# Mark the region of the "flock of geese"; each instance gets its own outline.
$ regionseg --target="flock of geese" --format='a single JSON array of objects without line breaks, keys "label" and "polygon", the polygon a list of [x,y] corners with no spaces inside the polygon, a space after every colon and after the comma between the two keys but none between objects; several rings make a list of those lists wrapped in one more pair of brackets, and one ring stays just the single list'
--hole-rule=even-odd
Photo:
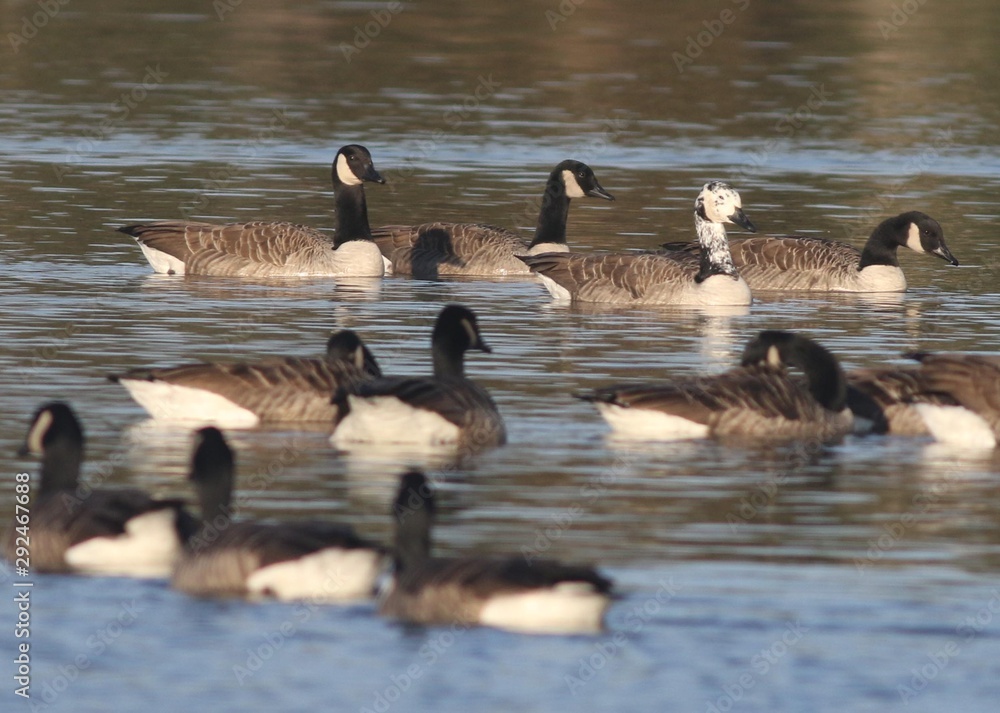
[{"label": "flock of geese", "polygon": [[[612,598],[610,581],[591,568],[522,558],[435,558],[430,551],[435,498],[427,478],[415,470],[402,475],[392,510],[397,530],[391,548],[367,541],[348,528],[322,521],[260,522],[233,519],[234,456],[220,430],[276,422],[319,422],[331,425],[331,441],[339,447],[401,443],[475,451],[506,443],[505,423],[488,392],[464,375],[466,351],[490,352],[473,311],[454,303],[440,310],[430,338],[432,368],[425,376],[386,376],[362,338],[348,329],[331,335],[323,358],[284,357],[243,363],[204,363],[136,370],[112,375],[155,420],[212,423],[198,430],[189,474],[200,506],[196,517],[178,500],[160,500],[136,489],[97,489],[77,499],[84,443],[83,429],[69,405],[53,401],[35,412],[24,450],[41,458],[41,474],[31,516],[31,562],[35,570],[169,578],[175,588],[193,595],[346,601],[377,595],[382,614],[412,622],[481,624],[519,631],[558,633],[599,631]],[[445,275],[494,276],[535,273],[554,298],[620,304],[747,305],[756,290],[903,292],[907,286],[896,256],[900,245],[957,264],[936,221],[921,212],[904,212],[877,225],[863,249],[821,238],[753,237],[728,240],[726,223],[756,232],[734,189],[718,180],[704,185],[694,204],[696,243],[669,243],[648,252],[574,253],[567,248],[566,231],[570,199],[586,197],[614,200],[584,163],[563,160],[548,177],[533,241],[499,227],[468,222],[369,228],[364,183],[385,183],[362,145],[341,147],[332,167],[337,223],[335,239],[305,226],[262,221],[224,225],[166,220],[120,228],[136,239],[155,272],[231,276],[380,276],[391,273],[430,279]],[[617,435],[640,439],[734,438],[837,440],[850,432],[923,435],[968,446],[995,447],[1000,429],[1000,357],[914,353],[914,364],[844,372],[834,354],[804,335],[769,329],[748,342],[738,365],[719,375],[614,385],[575,395],[594,405]],[[21,557],[15,529],[3,542],[7,558]]]}]

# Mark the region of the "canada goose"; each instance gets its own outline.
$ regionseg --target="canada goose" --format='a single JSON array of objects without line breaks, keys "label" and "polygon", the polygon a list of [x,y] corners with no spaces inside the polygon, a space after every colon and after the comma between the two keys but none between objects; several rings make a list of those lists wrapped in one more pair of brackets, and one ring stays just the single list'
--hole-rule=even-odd
[{"label": "canada goose", "polygon": [[198,430],[190,475],[198,493],[202,523],[201,528],[191,538],[173,573],[171,584],[176,589],[197,596],[227,596],[270,597],[285,600],[307,599],[313,602],[335,602],[372,597],[376,580],[384,566],[383,549],[361,539],[348,527],[320,521],[303,521],[272,523],[233,520],[234,512],[230,505],[234,476],[234,457],[221,432],[212,426]]},{"label": "canada goose", "polygon": [[[875,228],[862,251],[846,243],[819,238],[801,237],[755,237],[730,241],[733,263],[753,291],[782,290],[863,292],[904,292],[907,284],[897,258],[897,247],[904,246],[917,252],[936,255],[953,265],[959,264],[946,245],[942,228],[939,223],[922,212],[910,211],[885,220]],[[694,251],[698,247],[690,243],[666,243],[662,246],[668,251]]]},{"label": "canada goose", "polygon": [[[846,385],[844,374],[835,357],[823,347],[803,336],[781,331],[763,331],[746,346],[739,367],[718,375],[642,384],[612,386],[576,395],[584,400],[593,402],[612,429],[622,436],[639,439],[668,440],[722,436],[747,436],[766,439],[807,438],[834,440],[850,432],[852,425],[851,411],[845,407]],[[805,375],[805,382],[786,373],[785,366],[797,366]]]},{"label": "canada goose", "polygon": [[507,439],[504,424],[495,404],[487,392],[464,375],[464,353],[471,349],[492,352],[480,335],[475,313],[461,305],[448,305],[439,314],[432,335],[433,377],[385,377],[361,383],[349,389],[340,389],[334,399],[339,408],[340,419],[331,438],[332,444],[340,446],[353,442],[418,444],[429,445],[456,444],[471,450],[500,445]]},{"label": "canada goose", "polygon": [[578,161],[566,160],[557,165],[548,178],[533,240],[528,244],[517,234],[506,229],[484,224],[436,222],[411,226],[385,226],[374,230],[373,235],[384,256],[392,262],[394,274],[411,274],[417,277],[431,279],[444,275],[490,276],[527,275],[532,271],[515,256],[568,250],[566,242],[566,226],[571,199],[587,196],[613,201],[613,196],[601,187],[590,167]]},{"label": "canada goose", "polygon": [[435,510],[434,495],[425,477],[419,471],[404,474],[393,506],[396,528],[393,577],[386,590],[380,593],[379,611],[384,615],[413,623],[482,625],[522,632],[560,634],[596,632],[602,630],[604,614],[610,603],[612,582],[588,567],[564,565],[550,560],[529,560],[524,557],[488,558],[431,558],[431,527]]},{"label": "canada goose", "polygon": [[924,399],[916,402],[913,407],[919,412],[932,436],[938,441],[970,447],[989,448],[996,446],[1000,433],[1000,357],[963,354],[913,353],[906,355],[921,362],[918,374],[921,390],[925,393],[943,395],[955,403],[932,403]]},{"label": "canada goose", "polygon": [[220,225],[199,222],[162,221],[124,226],[117,230],[135,238],[156,273],[254,277],[289,276],[380,277],[386,272],[385,260],[371,239],[363,182],[385,182],[375,169],[369,151],[361,145],[346,145],[339,150],[333,163],[332,176],[336,206],[337,228],[335,238],[309,227],[283,222],[258,221]]},{"label": "canada goose", "polygon": [[17,547],[30,544],[30,569],[40,572],[70,572],[109,576],[167,577],[180,553],[185,539],[194,530],[195,522],[183,509],[181,500],[157,500],[137,488],[92,488],[79,482],[84,449],[84,431],[73,410],[63,402],[49,402],[37,408],[20,454],[41,456],[41,471],[37,494],[25,512],[30,514],[26,535],[13,526],[4,539],[4,556],[13,563],[18,556]]},{"label": "canada goose", "polygon": [[170,421],[194,421],[232,428],[251,427],[263,422],[298,421],[332,422],[337,414],[337,406],[331,403],[331,397],[340,386],[351,386],[382,375],[373,356],[353,331],[342,330],[329,337],[326,359],[287,357],[273,358],[253,363],[204,363],[154,369],[137,369],[107,377],[113,382],[122,384],[134,399],[155,419]]},{"label": "canada goose", "polygon": [[664,254],[596,254],[552,253],[519,257],[539,276],[553,298],[624,304],[699,305],[749,305],[752,300],[750,290],[732,264],[724,223],[734,223],[752,232],[757,230],[743,212],[739,194],[727,184],[720,182],[706,183],[695,202],[695,223],[701,249],[700,261]]},{"label": "canada goose", "polygon": [[853,370],[847,373],[847,403],[855,418],[855,430],[861,424],[869,424],[868,430],[878,433],[907,436],[929,435],[926,424],[916,407],[917,403],[927,403],[954,407],[958,402],[944,394],[925,392],[918,367],[880,367]]}]

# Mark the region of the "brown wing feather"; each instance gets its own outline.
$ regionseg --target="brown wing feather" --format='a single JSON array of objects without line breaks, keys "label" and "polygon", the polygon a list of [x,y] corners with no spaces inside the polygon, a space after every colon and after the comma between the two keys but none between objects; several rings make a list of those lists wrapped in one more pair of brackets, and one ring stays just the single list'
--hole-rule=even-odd
[{"label": "brown wing feather", "polygon": [[1000,358],[962,354],[924,354],[918,356],[921,363],[920,372],[921,385],[926,391],[944,394],[954,399],[959,404],[983,417],[996,433],[1000,433]]},{"label": "brown wing feather", "polygon": [[527,274],[527,269],[514,256],[526,253],[528,247],[517,234],[500,227],[485,224],[436,222],[413,226],[385,226],[373,230],[373,237],[383,254],[393,262],[393,272],[431,278],[447,274],[482,275],[507,274]]},{"label": "brown wing feather", "polygon": [[535,256],[524,256],[520,258],[534,271],[547,277],[568,291],[575,298],[587,301],[615,302],[641,300],[650,292],[672,283],[686,285],[692,282],[698,271],[698,261],[672,259],[664,255],[648,254],[617,254],[589,255],[574,253],[546,253]]}]

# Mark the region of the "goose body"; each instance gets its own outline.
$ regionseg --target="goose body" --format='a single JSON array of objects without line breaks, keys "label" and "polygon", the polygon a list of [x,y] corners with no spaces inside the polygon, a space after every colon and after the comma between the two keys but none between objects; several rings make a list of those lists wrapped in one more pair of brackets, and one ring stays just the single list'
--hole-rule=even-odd
[{"label": "goose body", "polygon": [[[84,446],[83,430],[73,411],[65,403],[53,402],[41,407],[35,414],[22,452],[42,456],[40,481],[30,508],[30,566],[37,572],[68,572],[108,576],[167,577],[180,555],[185,539],[194,530],[194,521],[183,509],[181,501],[156,499],[141,490],[129,488],[87,488],[78,481]],[[4,538],[4,556],[12,562],[16,559],[17,532],[13,528]]]},{"label": "goose body", "polygon": [[589,567],[567,565],[547,560],[528,560],[523,557],[491,558],[439,558],[431,556],[431,527],[434,511],[434,496],[423,474],[412,472],[403,476],[393,509],[397,521],[394,572],[390,583],[380,595],[380,614],[412,623],[481,625],[528,633],[564,634],[597,632],[602,629],[604,615],[611,601],[611,582]]},{"label": "goose body", "polygon": [[931,434],[936,440],[955,445],[978,448],[991,448],[996,446],[1000,435],[1000,358],[968,354],[939,354],[917,353],[909,355],[920,362],[918,377],[922,393],[944,396],[947,402],[918,401],[914,406],[921,416]]},{"label": "goose body", "polygon": [[591,169],[578,161],[566,160],[554,168],[547,181],[534,238],[530,243],[525,242],[518,234],[506,229],[486,224],[437,222],[411,226],[385,226],[374,230],[373,235],[383,254],[393,264],[393,273],[411,275],[422,278],[434,278],[447,275],[488,276],[527,275],[532,271],[516,256],[569,250],[565,238],[570,199],[588,196],[614,200],[600,185]]},{"label": "goose body", "polygon": [[233,455],[220,431],[212,426],[198,431],[190,478],[197,486],[201,508],[202,526],[191,538],[172,575],[171,583],[174,588],[196,596],[270,598],[288,601],[306,599],[312,602],[337,602],[361,599],[372,595],[376,580],[383,569],[384,555],[382,549],[358,537],[350,528],[320,521],[273,523],[234,521],[230,503],[234,472]]},{"label": "goose body", "polygon": [[385,183],[375,169],[369,151],[361,145],[348,145],[339,150],[333,164],[332,174],[337,213],[337,230],[334,238],[314,229],[290,223],[258,221],[220,225],[187,221],[161,221],[123,226],[119,231],[134,237],[156,273],[250,277],[299,276],[378,277],[385,273],[386,263],[377,246],[371,239],[363,182]]},{"label": "goose body", "polygon": [[[593,403],[617,435],[635,439],[666,440],[729,436],[774,439],[816,438],[822,440],[836,440],[851,431],[852,413],[845,407],[846,387],[843,373],[833,356],[822,347],[803,337],[785,332],[765,331],[747,345],[740,366],[720,375],[662,382],[605,387],[578,396]],[[797,366],[805,372],[805,381],[790,376],[784,368],[789,365]]]},{"label": "goose body", "polygon": [[917,436],[930,435],[925,422],[916,406],[920,402],[945,406],[958,405],[953,399],[944,394],[926,393],[923,388],[918,367],[881,367],[854,370],[847,373],[848,388],[847,403],[855,417],[856,424],[867,424],[869,430],[879,433],[907,436]]},{"label": "goose body", "polygon": [[[781,290],[856,292],[904,292],[907,284],[897,258],[897,250],[901,245],[917,252],[935,255],[954,265],[959,264],[946,245],[942,228],[936,221],[923,213],[911,211],[886,220],[876,227],[862,250],[846,243],[821,238],[799,237],[758,237],[737,239],[730,242],[733,263],[753,291]],[[669,243],[664,245],[667,252],[694,252],[697,248],[692,244]]]},{"label": "goose body", "polygon": [[354,332],[344,329],[329,338],[326,359],[282,357],[251,363],[203,363],[156,369],[138,369],[108,377],[126,388],[135,400],[156,420],[208,423],[221,427],[237,428],[255,426],[262,422],[333,422],[337,415],[337,406],[331,402],[331,396],[341,387],[353,387],[364,381],[381,375],[374,358]]},{"label": "goose body", "polygon": [[690,259],[685,254],[598,254],[552,253],[520,257],[536,274],[555,299],[605,303],[692,306],[726,305],[741,306],[752,303],[750,289],[734,267],[730,255],[724,223],[735,223],[753,232],[755,228],[743,212],[739,194],[721,181],[705,184],[695,203],[695,222],[701,251],[699,260]]},{"label": "goose body", "polygon": [[475,314],[459,305],[449,305],[440,312],[432,335],[433,377],[385,377],[361,383],[350,389],[341,389],[335,399],[340,416],[331,439],[335,445],[342,446],[352,443],[395,443],[434,446],[452,444],[475,449],[499,445],[506,441],[505,426],[493,400],[485,390],[464,376],[464,353],[470,349],[491,352],[480,335]]}]

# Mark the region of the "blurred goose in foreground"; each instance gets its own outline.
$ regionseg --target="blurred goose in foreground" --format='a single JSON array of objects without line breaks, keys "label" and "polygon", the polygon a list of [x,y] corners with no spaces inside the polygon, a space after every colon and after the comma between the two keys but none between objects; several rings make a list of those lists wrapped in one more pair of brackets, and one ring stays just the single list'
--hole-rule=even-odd
[{"label": "blurred goose in foreground", "polygon": [[[758,237],[737,239],[730,242],[733,263],[752,291],[783,290],[858,292],[904,292],[907,285],[897,257],[897,248],[904,246],[916,252],[935,255],[954,265],[959,264],[945,243],[943,231],[938,222],[921,212],[911,211],[885,220],[875,228],[862,251],[847,243],[812,237]],[[664,243],[663,248],[668,252],[697,252],[698,245],[690,243]]]},{"label": "blurred goose in foreground", "polygon": [[734,223],[753,233],[756,229],[743,212],[739,194],[727,184],[717,181],[705,184],[695,203],[695,225],[701,251],[699,261],[691,260],[685,255],[626,253],[593,254],[555,253],[519,257],[536,273],[554,298],[619,304],[696,305],[749,305],[752,300],[750,290],[738,273],[732,262],[724,223]]},{"label": "blurred goose in foreground", "polygon": [[566,565],[550,560],[529,560],[522,556],[499,558],[439,558],[431,556],[431,527],[435,511],[434,494],[422,473],[412,472],[403,475],[392,512],[397,522],[393,578],[380,596],[380,614],[414,623],[482,625],[529,633],[565,634],[598,632],[602,629],[604,615],[611,601],[612,582],[588,567]]},{"label": "blurred goose in foreground", "polygon": [[391,261],[394,273],[432,279],[444,275],[492,276],[530,274],[530,269],[515,256],[568,250],[566,242],[566,228],[571,198],[590,196],[613,201],[614,197],[602,188],[590,167],[578,161],[566,160],[557,165],[548,178],[533,240],[528,244],[515,232],[485,224],[436,222],[410,226],[387,226],[375,229],[373,235],[384,256]]},{"label": "blurred goose in foreground", "polygon": [[916,406],[920,402],[954,407],[958,403],[946,394],[924,392],[919,367],[879,367],[853,370],[846,374],[848,384],[847,403],[855,418],[855,432],[867,431],[905,436],[915,436],[930,435],[927,427]]},{"label": "blurred goose in foreground", "polygon": [[[852,414],[845,406],[846,384],[844,374],[835,357],[823,347],[801,335],[776,330],[762,332],[746,346],[739,367],[718,375],[641,384],[612,386],[577,395],[584,400],[593,402],[617,435],[634,439],[668,440],[727,436],[750,437],[757,439],[804,439],[835,440],[852,431]],[[797,367],[805,374],[805,381],[787,374],[787,366]]]},{"label": "blurred goose in foreground", "polygon": [[41,456],[40,478],[30,505],[26,493],[18,490],[17,514],[4,540],[4,556],[12,563],[25,556],[19,547],[30,549],[30,569],[39,572],[70,572],[108,576],[167,577],[181,552],[184,540],[194,531],[196,523],[183,509],[181,500],[158,500],[137,488],[92,488],[79,482],[84,449],[84,432],[73,410],[63,402],[49,402],[35,412],[21,454]]},{"label": "blurred goose in foreground", "polygon": [[372,354],[353,331],[343,330],[332,335],[328,341],[326,358],[277,357],[250,363],[199,363],[168,368],[138,369],[107,377],[113,382],[120,383],[154,419],[169,421],[191,421],[231,428],[251,427],[263,422],[301,422],[308,421],[332,423],[339,412],[331,397],[340,387],[353,387],[365,381],[382,375]]},{"label": "blurred goose in foreground", "polygon": [[190,477],[198,492],[201,509],[202,526],[192,538],[173,573],[171,584],[176,589],[197,596],[245,596],[332,603],[362,599],[373,595],[375,583],[385,564],[383,550],[359,537],[348,527],[320,521],[299,521],[272,523],[233,520],[234,510],[231,506],[234,472],[233,454],[220,431],[212,426],[197,431]]},{"label": "blurred goose in foreground", "polygon": [[220,225],[185,221],[162,221],[124,226],[119,231],[134,237],[156,273],[252,277],[291,276],[378,277],[386,272],[386,262],[371,238],[363,182],[385,182],[375,169],[369,151],[361,145],[347,145],[338,150],[332,169],[336,207],[337,229],[334,238],[315,229],[290,223],[258,221]]},{"label": "blurred goose in foreground", "polygon": [[991,448],[996,446],[1000,435],[1000,357],[965,354],[951,354],[914,353],[907,355],[920,362],[918,376],[920,388],[923,394],[939,395],[952,403],[934,402],[923,397],[914,404],[931,434],[936,440],[957,445],[978,448]]},{"label": "blurred goose in foreground", "polygon": [[339,447],[353,442],[414,444],[431,446],[453,444],[472,449],[501,445],[506,441],[505,426],[494,402],[487,392],[464,375],[464,354],[469,350],[492,351],[481,338],[475,314],[461,305],[448,305],[439,314],[432,335],[433,377],[385,377],[361,383],[350,389],[341,389],[334,399],[341,415],[330,441]]}]

